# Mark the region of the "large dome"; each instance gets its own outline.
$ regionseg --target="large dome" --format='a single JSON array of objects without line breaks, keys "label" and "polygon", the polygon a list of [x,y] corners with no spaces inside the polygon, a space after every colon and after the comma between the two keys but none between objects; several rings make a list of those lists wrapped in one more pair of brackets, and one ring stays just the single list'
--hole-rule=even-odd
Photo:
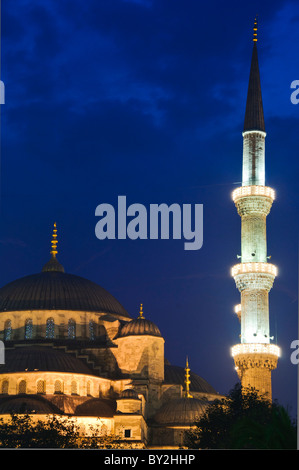
[{"label": "large dome", "polygon": [[97,312],[110,314],[127,318],[130,318],[129,314],[119,302],[105,289],[93,282],[73,274],[68,274],[62,271],[47,270],[40,273],[27,276],[11,282],[0,289],[0,312],[13,311],[38,310],[67,310]]}]

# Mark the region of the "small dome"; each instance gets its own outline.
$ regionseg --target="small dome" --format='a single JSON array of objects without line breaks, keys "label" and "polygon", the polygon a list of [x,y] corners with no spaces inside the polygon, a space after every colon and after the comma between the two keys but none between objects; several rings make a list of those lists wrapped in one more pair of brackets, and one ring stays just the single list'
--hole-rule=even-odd
[{"label": "small dome", "polygon": [[137,392],[133,389],[126,389],[121,392],[120,397],[122,399],[135,399],[139,400]]},{"label": "small dome", "polygon": [[118,335],[118,337],[134,336],[139,335],[147,335],[151,336],[162,337],[159,328],[151,321],[144,318],[138,318],[125,324],[121,329]]},{"label": "small dome", "polygon": [[151,336],[162,337],[159,329],[154,323],[149,320],[145,319],[143,315],[143,304],[141,304],[140,309],[139,318],[132,320],[124,325],[120,330],[117,337],[119,338],[122,337],[142,335],[147,335]]},{"label": "small dome", "polygon": [[208,401],[191,398],[181,398],[179,399],[172,400],[164,404],[161,408],[156,414],[154,419],[157,424],[164,425],[182,425],[189,426],[194,424],[204,413],[209,404]]}]

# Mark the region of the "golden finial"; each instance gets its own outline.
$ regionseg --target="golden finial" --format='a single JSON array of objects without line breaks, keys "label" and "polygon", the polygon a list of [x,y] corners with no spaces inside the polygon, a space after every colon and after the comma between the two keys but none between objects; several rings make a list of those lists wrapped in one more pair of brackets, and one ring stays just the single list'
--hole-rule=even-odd
[{"label": "golden finial", "polygon": [[56,222],[55,222],[52,236],[51,245],[52,248],[50,253],[53,255],[51,256],[55,258],[58,252],[57,249],[57,242],[58,244],[57,235]]},{"label": "golden finial", "polygon": [[140,304],[140,308],[139,317],[137,318],[141,319],[144,319],[143,312],[143,304]]},{"label": "golden finial", "polygon": [[190,370],[188,361],[188,357],[186,358],[185,377],[185,388],[184,397],[187,398],[193,398],[193,397],[190,393],[190,382],[191,384],[190,377]]},{"label": "golden finial", "polygon": [[253,33],[253,42],[257,42],[257,29],[258,31],[257,22],[257,15],[254,22]]}]

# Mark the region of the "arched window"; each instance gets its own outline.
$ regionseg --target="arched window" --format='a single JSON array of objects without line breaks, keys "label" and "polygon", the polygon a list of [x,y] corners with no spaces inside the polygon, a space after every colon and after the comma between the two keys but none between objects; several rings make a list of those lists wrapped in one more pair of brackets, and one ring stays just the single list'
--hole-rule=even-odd
[{"label": "arched window", "polygon": [[8,390],[9,384],[8,380],[3,380],[1,389],[1,393],[4,394],[8,394]]},{"label": "arched window", "polygon": [[8,341],[11,340],[12,329],[11,324],[11,320],[9,319],[5,321],[4,328],[4,340]]},{"label": "arched window", "polygon": [[89,336],[91,340],[95,340],[95,326],[96,326],[94,321],[92,320],[90,320],[89,325]]},{"label": "arched window", "polygon": [[74,395],[78,395],[78,386],[76,381],[72,381],[71,384],[71,394]]},{"label": "arched window", "polygon": [[40,394],[44,394],[46,391],[46,382],[43,380],[41,379],[37,381],[37,393]]},{"label": "arched window", "polygon": [[21,380],[19,383],[18,389],[18,393],[20,394],[24,394],[26,393],[27,385],[26,387],[26,382],[25,380]]},{"label": "arched window", "polygon": [[54,338],[55,327],[55,323],[53,318],[48,318],[46,322],[46,338]]},{"label": "arched window", "polygon": [[75,339],[76,337],[76,323],[73,319],[69,319],[68,324],[68,338],[71,339]]},{"label": "arched window", "polygon": [[56,380],[54,384],[54,393],[57,394],[62,394],[63,392],[63,382],[60,380]]},{"label": "arched window", "polygon": [[33,328],[32,319],[26,319],[25,324],[25,339],[30,339],[32,338]]}]

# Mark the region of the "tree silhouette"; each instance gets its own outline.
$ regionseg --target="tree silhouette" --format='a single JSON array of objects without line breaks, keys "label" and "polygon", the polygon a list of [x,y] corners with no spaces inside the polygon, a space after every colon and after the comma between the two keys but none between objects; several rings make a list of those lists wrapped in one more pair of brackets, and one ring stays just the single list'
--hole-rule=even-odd
[{"label": "tree silhouette", "polygon": [[225,398],[219,400],[215,400],[207,409],[204,415],[195,423],[193,428],[185,434],[185,444],[188,448],[199,449],[297,449],[297,438],[296,425],[291,419],[287,411],[281,406],[274,402],[272,403],[266,398],[261,396],[252,388],[244,389],[238,382]]}]

